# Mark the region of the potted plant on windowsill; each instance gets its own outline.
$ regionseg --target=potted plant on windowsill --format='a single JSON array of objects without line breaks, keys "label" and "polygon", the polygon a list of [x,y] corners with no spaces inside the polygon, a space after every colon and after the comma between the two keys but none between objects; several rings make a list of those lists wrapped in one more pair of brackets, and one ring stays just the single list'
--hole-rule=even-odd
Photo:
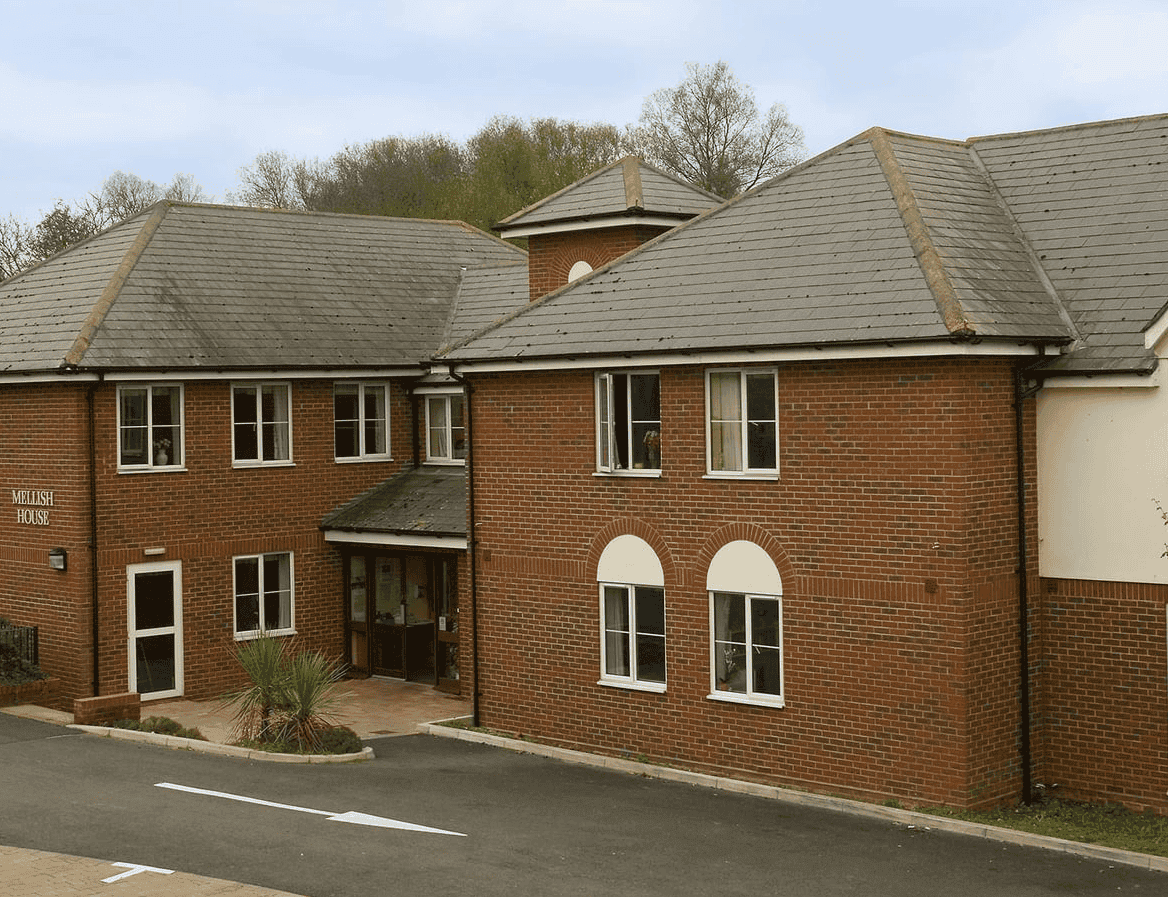
[{"label": "potted plant on windowsill", "polygon": [[169,452],[171,445],[171,440],[166,438],[155,439],[153,444],[155,453],[154,462],[156,466],[166,466],[169,462]]}]

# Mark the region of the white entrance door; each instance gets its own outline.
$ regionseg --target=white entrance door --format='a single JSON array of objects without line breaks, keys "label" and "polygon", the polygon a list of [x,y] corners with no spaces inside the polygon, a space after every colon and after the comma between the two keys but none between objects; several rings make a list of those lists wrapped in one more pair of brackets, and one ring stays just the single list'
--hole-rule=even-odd
[{"label": "white entrance door", "polygon": [[175,697],[183,694],[181,575],[181,563],[176,561],[132,565],[127,568],[127,589],[129,648],[129,689],[149,698]]}]

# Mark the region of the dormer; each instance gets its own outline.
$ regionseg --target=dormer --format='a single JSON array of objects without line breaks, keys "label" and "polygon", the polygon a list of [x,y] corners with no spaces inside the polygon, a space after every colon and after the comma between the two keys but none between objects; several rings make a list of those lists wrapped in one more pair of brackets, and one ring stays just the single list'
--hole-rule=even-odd
[{"label": "dormer", "polygon": [[724,201],[655,168],[631,155],[597,171],[496,224],[495,228],[505,239],[528,238],[529,289],[532,302],[603,265]]}]

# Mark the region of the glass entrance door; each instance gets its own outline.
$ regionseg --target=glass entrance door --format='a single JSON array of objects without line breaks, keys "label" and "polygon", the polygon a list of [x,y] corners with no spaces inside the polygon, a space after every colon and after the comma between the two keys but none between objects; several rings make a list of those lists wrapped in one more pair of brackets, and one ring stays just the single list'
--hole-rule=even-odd
[{"label": "glass entrance door", "polygon": [[439,628],[448,633],[447,640],[457,639],[457,599],[452,600],[454,559],[451,555],[396,552],[382,550],[348,556],[347,621],[351,664],[357,669],[371,673],[440,684],[440,680],[457,677],[457,666],[448,662],[449,646],[440,643]]},{"label": "glass entrance door", "polygon": [[128,672],[129,688],[145,698],[178,697],[183,691],[181,599],[181,564],[176,561],[129,566],[127,570],[127,594],[129,645]]}]

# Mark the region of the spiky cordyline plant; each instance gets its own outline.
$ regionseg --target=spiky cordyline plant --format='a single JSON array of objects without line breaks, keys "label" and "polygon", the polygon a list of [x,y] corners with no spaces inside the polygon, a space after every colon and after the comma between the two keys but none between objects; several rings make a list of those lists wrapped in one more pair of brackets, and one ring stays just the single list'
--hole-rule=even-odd
[{"label": "spiky cordyline plant", "polygon": [[336,683],[344,676],[345,666],[340,660],[330,660],[320,653],[306,651],[290,656],[286,665],[285,698],[280,710],[280,737],[299,745],[302,750],[319,750],[321,734],[336,724],[328,717],[342,697],[336,693]]}]

